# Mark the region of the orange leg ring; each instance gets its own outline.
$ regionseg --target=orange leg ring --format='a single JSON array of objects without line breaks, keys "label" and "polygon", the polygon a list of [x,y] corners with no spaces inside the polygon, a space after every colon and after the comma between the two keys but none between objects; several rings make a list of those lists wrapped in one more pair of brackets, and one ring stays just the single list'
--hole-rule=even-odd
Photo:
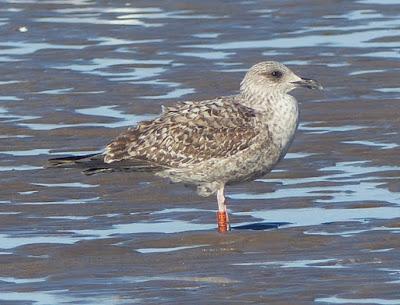
[{"label": "orange leg ring", "polygon": [[217,214],[218,232],[221,233],[225,233],[230,230],[228,219],[228,216],[226,211],[218,211]]}]

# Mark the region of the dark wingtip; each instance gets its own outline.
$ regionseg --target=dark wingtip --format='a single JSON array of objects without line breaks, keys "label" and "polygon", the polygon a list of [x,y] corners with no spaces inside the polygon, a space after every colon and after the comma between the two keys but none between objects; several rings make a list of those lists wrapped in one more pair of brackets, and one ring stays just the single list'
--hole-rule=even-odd
[{"label": "dark wingtip", "polygon": [[67,167],[73,165],[74,165],[79,161],[86,159],[89,159],[98,155],[100,155],[95,153],[93,154],[84,155],[76,156],[70,156],[54,158],[48,160],[46,164],[47,167]]},{"label": "dark wingtip", "polygon": [[82,173],[88,176],[94,175],[100,173],[104,173],[108,172],[109,173],[115,171],[111,168],[89,168],[87,169],[82,171]]}]

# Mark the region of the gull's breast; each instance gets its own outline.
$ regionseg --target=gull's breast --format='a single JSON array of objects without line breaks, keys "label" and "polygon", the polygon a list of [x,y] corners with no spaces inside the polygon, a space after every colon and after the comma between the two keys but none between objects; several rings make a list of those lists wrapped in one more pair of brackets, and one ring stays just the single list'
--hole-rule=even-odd
[{"label": "gull's breast", "polygon": [[273,114],[269,118],[268,125],[272,136],[274,141],[281,149],[280,156],[280,160],[284,157],[291,144],[293,140],[298,126],[299,118],[299,113],[297,101],[291,95],[286,95],[284,100],[274,105]]}]

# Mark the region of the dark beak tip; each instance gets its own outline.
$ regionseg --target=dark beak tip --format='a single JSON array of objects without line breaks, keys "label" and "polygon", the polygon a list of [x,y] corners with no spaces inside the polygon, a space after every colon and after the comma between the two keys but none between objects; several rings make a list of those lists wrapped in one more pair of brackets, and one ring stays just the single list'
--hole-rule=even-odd
[{"label": "dark beak tip", "polygon": [[317,81],[310,79],[309,79],[304,78],[299,81],[293,82],[299,87],[304,87],[309,89],[324,90],[323,86]]}]

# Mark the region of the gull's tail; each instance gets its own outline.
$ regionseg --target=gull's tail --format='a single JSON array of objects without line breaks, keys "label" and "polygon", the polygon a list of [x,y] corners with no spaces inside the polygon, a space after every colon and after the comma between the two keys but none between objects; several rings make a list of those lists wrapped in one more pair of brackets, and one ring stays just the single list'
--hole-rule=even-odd
[{"label": "gull's tail", "polygon": [[[85,174],[95,174],[94,168],[99,170],[104,168],[104,158],[102,154],[86,154],[88,155],[71,156],[49,159],[47,166],[49,167],[72,168],[82,168]],[[90,169],[89,173],[87,171]]]},{"label": "gull's tail", "polygon": [[83,169],[83,173],[87,175],[91,175],[99,173],[119,171],[130,171],[128,172],[137,171],[153,171],[161,169],[161,167],[155,165],[145,161],[139,160],[122,161],[109,163],[104,163],[104,154],[87,154],[89,155],[71,156],[49,159],[46,167],[73,168],[79,168]]}]

